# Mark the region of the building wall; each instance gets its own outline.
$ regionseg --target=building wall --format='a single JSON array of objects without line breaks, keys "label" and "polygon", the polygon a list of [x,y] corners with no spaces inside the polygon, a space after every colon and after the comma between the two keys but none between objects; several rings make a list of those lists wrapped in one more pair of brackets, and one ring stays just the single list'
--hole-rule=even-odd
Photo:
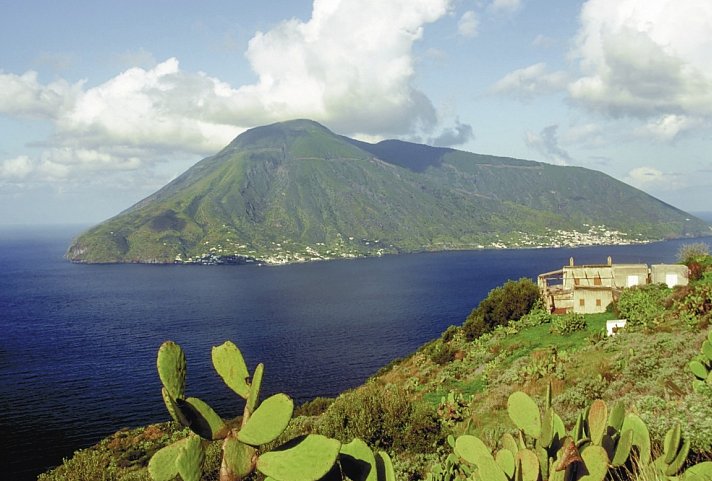
[{"label": "building wall", "polygon": [[622,265],[613,265],[614,287],[621,288],[632,287],[636,285],[644,285],[648,283],[649,270],[647,265],[643,264],[626,264]]},{"label": "building wall", "polygon": [[687,285],[689,282],[689,271],[686,265],[657,264],[651,266],[651,283],[663,283],[668,285],[668,287],[673,287],[677,285]]},{"label": "building wall", "polygon": [[613,292],[609,289],[576,289],[573,293],[573,312],[581,314],[589,314],[605,312],[606,308],[613,300]]}]

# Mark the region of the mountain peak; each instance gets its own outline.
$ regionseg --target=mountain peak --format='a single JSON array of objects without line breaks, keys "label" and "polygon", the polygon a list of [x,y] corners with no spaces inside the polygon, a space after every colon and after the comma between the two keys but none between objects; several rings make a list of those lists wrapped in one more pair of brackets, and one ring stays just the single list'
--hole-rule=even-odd
[{"label": "mountain peak", "polygon": [[199,162],[164,188],[76,239],[66,256],[77,262],[200,262],[216,258],[258,259],[274,263],[416,251],[553,245],[568,242],[611,243],[710,233],[706,224],[602,173],[581,168],[563,167],[523,160],[500,158],[394,140],[371,144],[335,134],[315,121],[298,119],[250,129],[217,154]]}]

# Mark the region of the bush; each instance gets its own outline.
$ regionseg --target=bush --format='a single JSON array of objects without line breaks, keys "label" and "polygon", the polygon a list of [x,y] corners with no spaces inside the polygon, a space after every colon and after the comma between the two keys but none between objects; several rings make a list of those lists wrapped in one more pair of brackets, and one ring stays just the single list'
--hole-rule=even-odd
[{"label": "bush", "polygon": [[568,313],[560,316],[553,316],[550,332],[564,335],[585,329],[587,325],[585,317],[581,314]]},{"label": "bush", "polygon": [[317,397],[312,400],[308,401],[301,405],[296,408],[294,412],[294,417],[301,416],[316,416],[320,415],[327,410],[330,405],[334,402],[334,398]]},{"label": "bush", "polygon": [[440,425],[435,410],[428,405],[415,405],[403,389],[394,385],[382,386],[372,382],[359,389],[347,392],[338,397],[322,416],[316,428],[318,433],[347,442],[357,436],[374,448],[388,450],[422,452],[429,452],[435,443],[441,441]]},{"label": "bush", "polygon": [[697,242],[699,243],[683,244],[678,251],[678,260],[682,263],[688,265],[693,262],[697,262],[703,258],[708,257],[710,253],[709,249],[709,245],[703,242]]},{"label": "bush", "polygon": [[490,291],[488,295],[471,313],[463,325],[463,329],[467,340],[472,340],[500,325],[506,325],[511,321],[517,321],[531,310],[540,298],[540,293],[536,284],[528,278],[522,278],[517,281],[508,280],[505,284]]},{"label": "bush", "polygon": [[453,361],[455,358],[456,349],[455,349],[448,344],[443,342],[439,342],[430,353],[431,360],[435,363],[439,365],[444,365],[448,363]]},{"label": "bush", "polygon": [[633,287],[623,290],[617,303],[616,308],[619,316],[628,320],[629,325],[634,325],[649,327],[658,323],[664,320],[666,312],[665,305],[665,301],[671,293],[673,291],[663,284],[652,284],[650,285]]}]

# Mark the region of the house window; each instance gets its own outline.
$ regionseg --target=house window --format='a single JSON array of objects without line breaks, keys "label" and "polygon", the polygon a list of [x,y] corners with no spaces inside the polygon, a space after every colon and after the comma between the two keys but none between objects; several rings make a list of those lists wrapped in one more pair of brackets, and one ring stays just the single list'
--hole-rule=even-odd
[{"label": "house window", "polygon": [[631,275],[627,276],[627,287],[631,287],[636,286],[639,284],[639,279],[637,275]]},{"label": "house window", "polygon": [[596,275],[594,279],[594,285],[599,286],[603,285],[602,284],[602,280],[600,276],[601,275]]},{"label": "house window", "polygon": [[672,288],[678,284],[678,278],[677,274],[672,273],[668,273],[665,277],[665,281],[668,287]]},{"label": "house window", "polygon": [[579,305],[580,307],[584,307],[585,305],[585,299],[579,299]]},{"label": "house window", "polygon": [[602,306],[602,302],[601,299],[596,299],[596,305],[597,307],[601,307]]}]

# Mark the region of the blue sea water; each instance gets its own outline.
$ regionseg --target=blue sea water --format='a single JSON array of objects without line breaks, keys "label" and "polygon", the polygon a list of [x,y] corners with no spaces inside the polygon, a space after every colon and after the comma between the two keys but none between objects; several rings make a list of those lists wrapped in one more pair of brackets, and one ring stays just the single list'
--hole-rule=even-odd
[{"label": "blue sea water", "polygon": [[264,386],[266,394],[283,390],[301,403],[316,396],[331,396],[359,384],[392,359],[408,354],[452,324],[459,324],[488,291],[506,281],[560,268],[573,255],[578,263],[603,263],[610,254],[616,262],[673,262],[683,240],[633,246],[430,253],[272,267],[232,266],[78,265],[66,262],[62,256],[77,228],[56,228],[0,230],[0,463],[4,479],[30,480],[77,449],[86,447],[120,428],[167,420],[155,367],[155,354],[162,341],[171,339],[182,345],[188,358],[187,394],[201,397],[226,417],[239,414],[235,397],[221,382],[210,364],[210,347],[231,339],[241,348],[251,370],[260,361],[266,364]]}]

